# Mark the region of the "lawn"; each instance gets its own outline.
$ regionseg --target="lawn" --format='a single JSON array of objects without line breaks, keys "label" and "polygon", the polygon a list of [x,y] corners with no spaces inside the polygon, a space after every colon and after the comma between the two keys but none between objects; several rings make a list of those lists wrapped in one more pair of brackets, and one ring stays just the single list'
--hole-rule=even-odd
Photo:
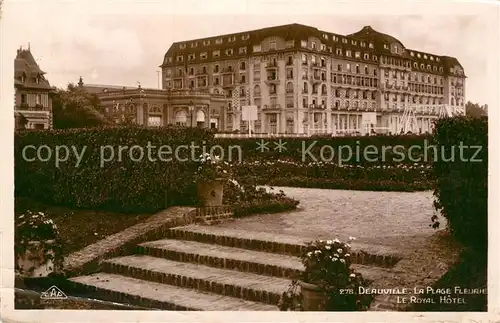
[{"label": "lawn", "polygon": [[108,236],[121,231],[146,219],[153,214],[129,214],[95,210],[75,209],[64,207],[46,205],[30,198],[15,197],[15,212],[16,218],[27,210],[44,212],[52,219],[59,229],[62,244],[63,252],[62,256],[66,256],[73,252],[77,251]]}]

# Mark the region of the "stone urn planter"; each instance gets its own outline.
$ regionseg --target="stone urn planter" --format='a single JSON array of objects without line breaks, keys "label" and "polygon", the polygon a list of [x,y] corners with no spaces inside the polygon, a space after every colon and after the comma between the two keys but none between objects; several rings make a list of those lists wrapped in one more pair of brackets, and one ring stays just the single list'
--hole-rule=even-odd
[{"label": "stone urn planter", "polygon": [[298,281],[301,289],[302,305],[304,311],[326,311],[326,307],[328,298],[328,296],[319,286],[301,281]]},{"label": "stone urn planter", "polygon": [[197,183],[197,190],[198,198],[201,202],[203,206],[219,206],[223,204],[223,191],[224,181],[221,179],[210,180],[204,181]]},{"label": "stone urn planter", "polygon": [[28,241],[24,254],[18,254],[16,259],[19,270],[22,276],[27,277],[45,277],[55,271],[54,257],[55,255],[54,249],[50,246],[55,244],[55,240],[48,240],[44,241]]}]

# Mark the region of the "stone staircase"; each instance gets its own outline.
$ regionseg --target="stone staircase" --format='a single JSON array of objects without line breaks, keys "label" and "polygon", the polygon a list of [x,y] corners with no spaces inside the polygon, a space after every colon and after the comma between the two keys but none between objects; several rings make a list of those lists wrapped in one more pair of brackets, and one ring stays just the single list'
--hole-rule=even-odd
[{"label": "stone staircase", "polygon": [[[105,260],[101,263],[99,272],[89,275],[70,278],[74,288],[92,294],[95,298],[156,309],[171,310],[232,311],[277,311],[280,297],[295,275],[299,274],[303,268],[298,256],[305,243],[297,237],[195,224],[190,226],[172,228],[167,231],[165,239],[142,243],[137,246],[135,254]],[[370,281],[382,280],[393,275],[391,268],[400,258],[394,255],[393,251],[380,249],[369,252],[360,251],[362,246],[369,250],[369,246],[353,245],[355,269]]]}]

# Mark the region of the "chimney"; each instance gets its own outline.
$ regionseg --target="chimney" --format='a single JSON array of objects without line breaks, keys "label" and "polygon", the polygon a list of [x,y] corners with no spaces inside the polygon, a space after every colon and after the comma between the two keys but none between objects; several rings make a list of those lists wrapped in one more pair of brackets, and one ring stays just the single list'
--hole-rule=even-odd
[{"label": "chimney", "polygon": [[83,83],[84,85],[82,77],[80,76],[78,84],[79,87],[83,87]]}]

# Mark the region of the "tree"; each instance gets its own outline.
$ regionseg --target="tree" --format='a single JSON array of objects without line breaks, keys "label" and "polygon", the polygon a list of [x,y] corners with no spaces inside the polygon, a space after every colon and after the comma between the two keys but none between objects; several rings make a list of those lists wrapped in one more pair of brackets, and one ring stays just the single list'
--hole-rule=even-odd
[{"label": "tree", "polygon": [[483,107],[476,103],[474,105],[472,102],[468,101],[465,106],[466,115],[468,116],[477,117],[482,117],[487,115],[487,112]]},{"label": "tree", "polygon": [[113,123],[100,112],[100,101],[97,95],[89,93],[82,88],[69,83],[66,90],[62,89],[57,89],[53,96],[53,126],[55,129],[78,128],[85,128],[111,124]]}]

